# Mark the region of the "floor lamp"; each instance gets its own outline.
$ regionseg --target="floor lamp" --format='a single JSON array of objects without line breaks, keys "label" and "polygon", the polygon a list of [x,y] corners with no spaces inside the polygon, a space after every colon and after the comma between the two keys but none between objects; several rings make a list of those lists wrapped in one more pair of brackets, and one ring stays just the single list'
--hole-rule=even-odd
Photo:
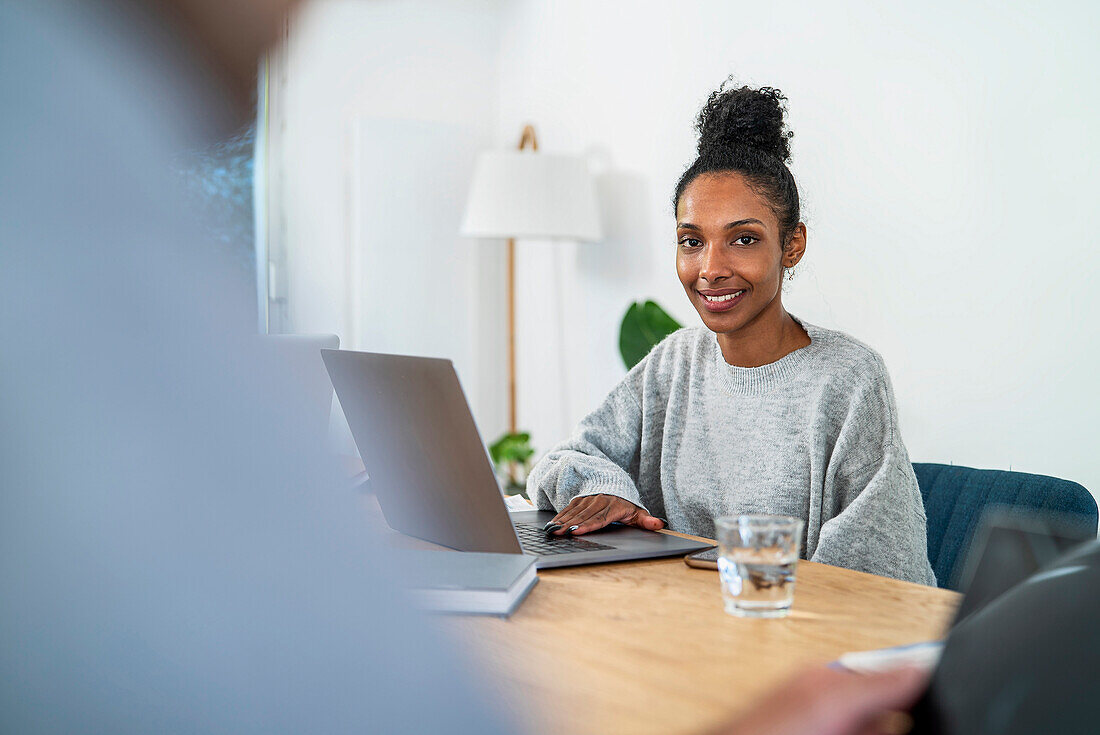
[{"label": "floor lamp", "polygon": [[538,143],[533,126],[527,125],[523,129],[517,149],[487,151],[480,154],[476,162],[461,233],[471,238],[507,238],[509,432],[516,435],[515,298],[515,239],[522,238],[594,241],[601,237],[594,183],[584,158],[538,153]]}]

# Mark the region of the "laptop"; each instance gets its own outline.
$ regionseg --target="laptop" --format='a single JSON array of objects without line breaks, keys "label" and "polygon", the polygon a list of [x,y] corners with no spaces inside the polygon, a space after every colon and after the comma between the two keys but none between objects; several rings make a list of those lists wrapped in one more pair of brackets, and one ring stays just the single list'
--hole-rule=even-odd
[{"label": "laptop", "polygon": [[[964,561],[961,589],[964,593],[949,626],[949,632],[965,625],[972,616],[979,616],[984,609],[1046,566],[1055,562],[1064,554],[1085,542],[1096,538],[1096,534],[1083,531],[1080,521],[1055,513],[1016,509],[1005,506],[993,505],[983,513],[976,527]],[[861,672],[878,671],[906,664],[934,667],[944,649],[943,641],[928,641],[883,649],[845,653],[838,661],[836,667]]]},{"label": "laptop", "polygon": [[451,360],[325,349],[320,352],[370,479],[369,483],[389,526],[400,532],[460,551],[535,554],[538,568],[555,567],[682,555],[712,546],[708,544],[618,524],[581,537],[548,537],[541,529],[556,513],[535,511],[509,512]]},{"label": "laptop", "polygon": [[974,537],[973,552],[967,555],[962,576],[965,593],[951,627],[955,627],[1046,566],[1085,541],[1095,539],[1097,535],[1083,532],[1079,524],[1056,513],[1017,510],[1002,506],[994,506],[983,514]]},{"label": "laptop", "polygon": [[979,732],[995,735],[1020,735],[1039,732],[1097,733],[1096,673],[1100,668],[1100,629],[1096,624],[1096,612],[1100,607],[1100,548],[1093,533],[1082,534],[1079,527],[1055,516],[1000,512],[988,513],[967,561],[968,586],[928,689],[912,709],[913,735],[958,735]]}]

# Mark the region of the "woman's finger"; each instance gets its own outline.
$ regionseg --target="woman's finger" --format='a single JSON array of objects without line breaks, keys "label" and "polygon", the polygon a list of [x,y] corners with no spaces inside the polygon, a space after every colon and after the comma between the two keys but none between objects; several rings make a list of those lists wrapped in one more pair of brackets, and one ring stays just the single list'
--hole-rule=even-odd
[{"label": "woman's finger", "polygon": [[608,507],[614,500],[611,496],[598,495],[592,497],[592,501],[582,507],[574,514],[563,521],[562,528],[557,533],[561,535],[570,535],[578,532],[580,528],[605,514]]},{"label": "woman's finger", "polygon": [[570,527],[576,524],[576,519],[587,516],[591,514],[591,508],[600,496],[585,496],[580,498],[576,498],[560,513],[550,522],[560,528],[552,531],[558,535],[562,535]]},{"label": "woman's finger", "polygon": [[579,535],[597,530],[615,522],[630,523],[639,511],[639,507],[628,501],[614,496],[607,496],[609,501],[605,507],[599,509],[591,515],[582,519],[573,533]]},{"label": "woman's finger", "polygon": [[595,507],[586,515],[577,517],[572,524],[576,527],[570,532],[574,535],[580,535],[594,531],[630,516],[632,512],[621,505],[627,501],[621,501],[617,499],[609,499],[608,502]]},{"label": "woman's finger", "polygon": [[547,528],[551,525],[561,525],[563,521],[575,514],[581,508],[589,502],[592,496],[577,497],[572,499],[569,504],[558,513],[546,525]]},{"label": "woman's finger", "polygon": [[561,527],[552,532],[559,536],[575,533],[581,525],[604,512],[608,505],[615,500],[614,496],[600,494],[583,498],[584,502],[578,503],[575,509],[570,512],[566,512],[553,522]]},{"label": "woman's finger", "polygon": [[648,513],[641,508],[637,508],[637,512],[627,521],[623,521],[631,525],[648,530],[654,531],[663,529],[667,525],[665,521]]}]

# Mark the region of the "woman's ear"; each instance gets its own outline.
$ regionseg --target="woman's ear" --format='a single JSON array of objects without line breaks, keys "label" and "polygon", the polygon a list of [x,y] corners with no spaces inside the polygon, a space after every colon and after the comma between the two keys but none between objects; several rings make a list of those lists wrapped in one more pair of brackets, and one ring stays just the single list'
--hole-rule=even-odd
[{"label": "woman's ear", "polygon": [[804,223],[800,222],[794,229],[783,252],[781,261],[783,267],[789,269],[794,267],[801,259],[805,253],[807,236],[807,231]]}]

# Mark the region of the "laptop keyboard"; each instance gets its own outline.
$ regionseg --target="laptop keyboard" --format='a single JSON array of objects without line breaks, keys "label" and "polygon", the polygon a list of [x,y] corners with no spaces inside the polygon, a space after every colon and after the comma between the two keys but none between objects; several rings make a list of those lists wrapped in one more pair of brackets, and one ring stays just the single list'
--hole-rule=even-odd
[{"label": "laptop keyboard", "polygon": [[533,524],[517,523],[516,529],[521,545],[525,551],[541,556],[577,552],[613,549],[614,547],[576,537],[560,536],[550,536],[539,526]]}]

